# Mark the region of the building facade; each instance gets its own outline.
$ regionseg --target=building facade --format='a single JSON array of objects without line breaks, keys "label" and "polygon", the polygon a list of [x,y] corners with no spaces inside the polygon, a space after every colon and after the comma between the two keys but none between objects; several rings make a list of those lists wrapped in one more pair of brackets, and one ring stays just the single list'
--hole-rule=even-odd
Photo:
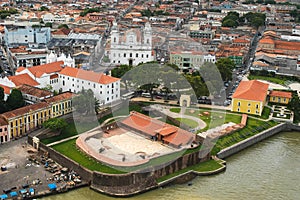
[{"label": "building facade", "polygon": [[19,44],[17,45],[23,44],[27,45],[28,43],[41,44],[46,44],[50,41],[51,37],[51,29],[48,27],[39,28],[35,28],[23,26],[15,26],[9,25],[11,26],[5,26],[4,31],[5,31],[4,38],[5,43],[8,47],[14,44]]},{"label": "building facade", "polygon": [[116,22],[114,22],[112,27],[111,36],[111,43],[109,51],[109,57],[111,64],[118,65],[124,64],[129,65],[135,66],[141,63],[149,62],[154,60],[152,53],[152,28],[148,22],[142,30],[138,29],[132,29],[128,30],[123,34],[120,33],[118,26]]},{"label": "building facade", "polygon": [[287,104],[291,101],[292,97],[292,93],[291,92],[279,91],[274,91],[274,90],[270,92],[269,97],[270,97],[269,100],[270,102],[275,103],[283,104]]},{"label": "building facade", "polygon": [[232,97],[232,107],[230,111],[250,114],[257,115],[261,116],[264,106],[266,102],[266,99],[268,91],[268,86],[270,85],[254,80],[250,81],[244,81],[240,82],[240,83]]},{"label": "building facade", "polygon": [[59,90],[64,92],[69,91],[74,93],[78,93],[83,89],[87,90],[90,89],[92,90],[95,96],[100,102],[102,104],[107,104],[120,99],[120,79],[109,76],[102,73],[96,73],[92,71],[88,71],[76,68],[66,67],[59,73]]}]

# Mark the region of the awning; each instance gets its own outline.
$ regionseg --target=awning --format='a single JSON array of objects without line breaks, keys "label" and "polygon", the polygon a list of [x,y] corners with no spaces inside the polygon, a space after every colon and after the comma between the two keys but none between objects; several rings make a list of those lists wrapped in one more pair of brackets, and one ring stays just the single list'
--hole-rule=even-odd
[{"label": "awning", "polygon": [[25,189],[23,189],[18,191],[22,194],[28,193],[27,192],[27,190]]},{"label": "awning", "polygon": [[34,193],[34,189],[32,188],[30,188],[29,191],[30,193]]},{"label": "awning", "polygon": [[1,194],[3,195],[0,195],[0,199],[3,200],[3,199],[7,199],[9,197],[5,194]]},{"label": "awning", "polygon": [[50,183],[52,184],[48,184],[49,189],[52,190],[56,190],[57,187],[55,183]]},{"label": "awning", "polygon": [[18,193],[14,191],[12,192],[10,192],[10,196],[13,197],[19,196],[18,195]]}]

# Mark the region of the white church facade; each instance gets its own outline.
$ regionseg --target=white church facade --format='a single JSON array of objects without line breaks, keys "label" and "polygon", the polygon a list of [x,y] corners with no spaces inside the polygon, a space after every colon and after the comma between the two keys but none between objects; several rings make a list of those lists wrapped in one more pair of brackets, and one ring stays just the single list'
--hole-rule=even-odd
[{"label": "white church facade", "polygon": [[109,57],[111,65],[119,65],[123,64],[135,66],[141,63],[145,63],[154,60],[154,56],[152,54],[152,29],[149,23],[147,22],[144,28],[140,29],[130,29],[123,33],[120,33],[117,23],[113,22],[111,33],[110,49],[107,53]]}]

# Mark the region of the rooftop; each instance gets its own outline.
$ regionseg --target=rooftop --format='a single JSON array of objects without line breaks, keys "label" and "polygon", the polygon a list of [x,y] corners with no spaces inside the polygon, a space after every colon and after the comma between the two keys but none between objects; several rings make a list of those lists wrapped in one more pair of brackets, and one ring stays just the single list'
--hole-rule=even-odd
[{"label": "rooftop", "polygon": [[10,76],[9,75],[8,79],[13,82],[16,86],[19,86],[25,84],[32,86],[38,86],[39,84],[38,82],[33,79],[27,74],[18,74],[20,75]]},{"label": "rooftop", "polygon": [[39,102],[41,103],[38,103],[22,107],[8,112],[3,113],[2,116],[6,118],[7,119],[13,118],[14,117],[19,116],[30,113],[31,112],[44,108],[48,106],[48,104],[44,102]]},{"label": "rooftop", "polygon": [[39,98],[47,97],[52,95],[53,94],[49,91],[38,88],[25,84],[20,86],[17,89],[21,91],[23,93],[38,97]]},{"label": "rooftop", "polygon": [[264,101],[266,98],[269,84],[263,83],[259,81],[255,80],[250,80],[252,81],[241,81],[235,92],[232,97],[232,98],[249,100],[256,101]]},{"label": "rooftop", "polygon": [[88,71],[76,68],[66,67],[59,73],[62,75],[68,76],[80,79],[102,84],[108,84],[119,81],[121,79],[109,76],[108,76],[102,73],[97,73],[92,71]]},{"label": "rooftop", "polygon": [[60,94],[59,94],[55,96],[54,96],[44,99],[45,102],[50,103],[59,102],[63,100],[71,99],[73,97],[73,93],[71,92],[65,92]]},{"label": "rooftop", "polygon": [[276,91],[272,90],[269,95],[269,96],[274,97],[279,97],[288,98],[292,98],[292,93],[291,92],[281,91]]}]

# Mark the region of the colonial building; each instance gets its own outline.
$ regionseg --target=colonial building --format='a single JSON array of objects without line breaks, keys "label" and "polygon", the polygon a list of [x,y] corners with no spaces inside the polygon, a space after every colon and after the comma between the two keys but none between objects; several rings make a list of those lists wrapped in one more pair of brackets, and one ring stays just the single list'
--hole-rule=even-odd
[{"label": "colonial building", "polygon": [[240,83],[232,97],[232,109],[231,111],[243,113],[252,114],[261,116],[266,100],[267,95],[268,91],[268,84],[263,83],[256,80],[251,80],[253,81],[244,81],[240,82]]},{"label": "colonial building", "polygon": [[65,92],[46,99],[44,101],[50,105],[51,111],[51,118],[58,117],[72,112],[72,98],[73,94],[70,92]]},{"label": "colonial building", "polygon": [[35,87],[25,84],[18,87],[16,88],[19,90],[20,90],[23,96],[24,100],[26,104],[33,104],[41,102],[45,99],[50,97],[53,96],[52,92]]},{"label": "colonial building", "polygon": [[142,30],[138,29],[128,29],[125,33],[121,34],[119,30],[116,22],[114,22],[112,27],[111,36],[111,42],[109,52],[109,58],[111,63],[118,65],[124,64],[136,66],[140,63],[144,63],[155,60],[152,54],[152,29],[149,23],[146,23],[145,27]]},{"label": "colonial building", "polygon": [[92,90],[95,96],[100,102],[102,104],[112,103],[112,102],[120,99],[120,79],[109,76],[102,73],[96,73],[92,71],[88,71],[76,68],[66,67],[59,72],[59,82],[60,90],[64,92],[64,91],[68,91],[76,93],[80,92],[83,89],[87,90],[90,89]]},{"label": "colonial building", "polygon": [[274,90],[270,92],[269,97],[270,97],[269,101],[273,103],[288,104],[292,98],[292,94],[291,92],[281,91],[274,91]]},{"label": "colonial building", "polygon": [[8,123],[5,118],[0,116],[0,144],[6,142],[8,142],[10,139],[8,133]]},{"label": "colonial building", "polygon": [[42,125],[42,123],[49,119],[51,115],[51,110],[48,104],[44,102],[43,102],[23,107],[1,114],[1,117],[5,119],[8,123],[8,130],[9,140],[14,138],[23,136]]}]

